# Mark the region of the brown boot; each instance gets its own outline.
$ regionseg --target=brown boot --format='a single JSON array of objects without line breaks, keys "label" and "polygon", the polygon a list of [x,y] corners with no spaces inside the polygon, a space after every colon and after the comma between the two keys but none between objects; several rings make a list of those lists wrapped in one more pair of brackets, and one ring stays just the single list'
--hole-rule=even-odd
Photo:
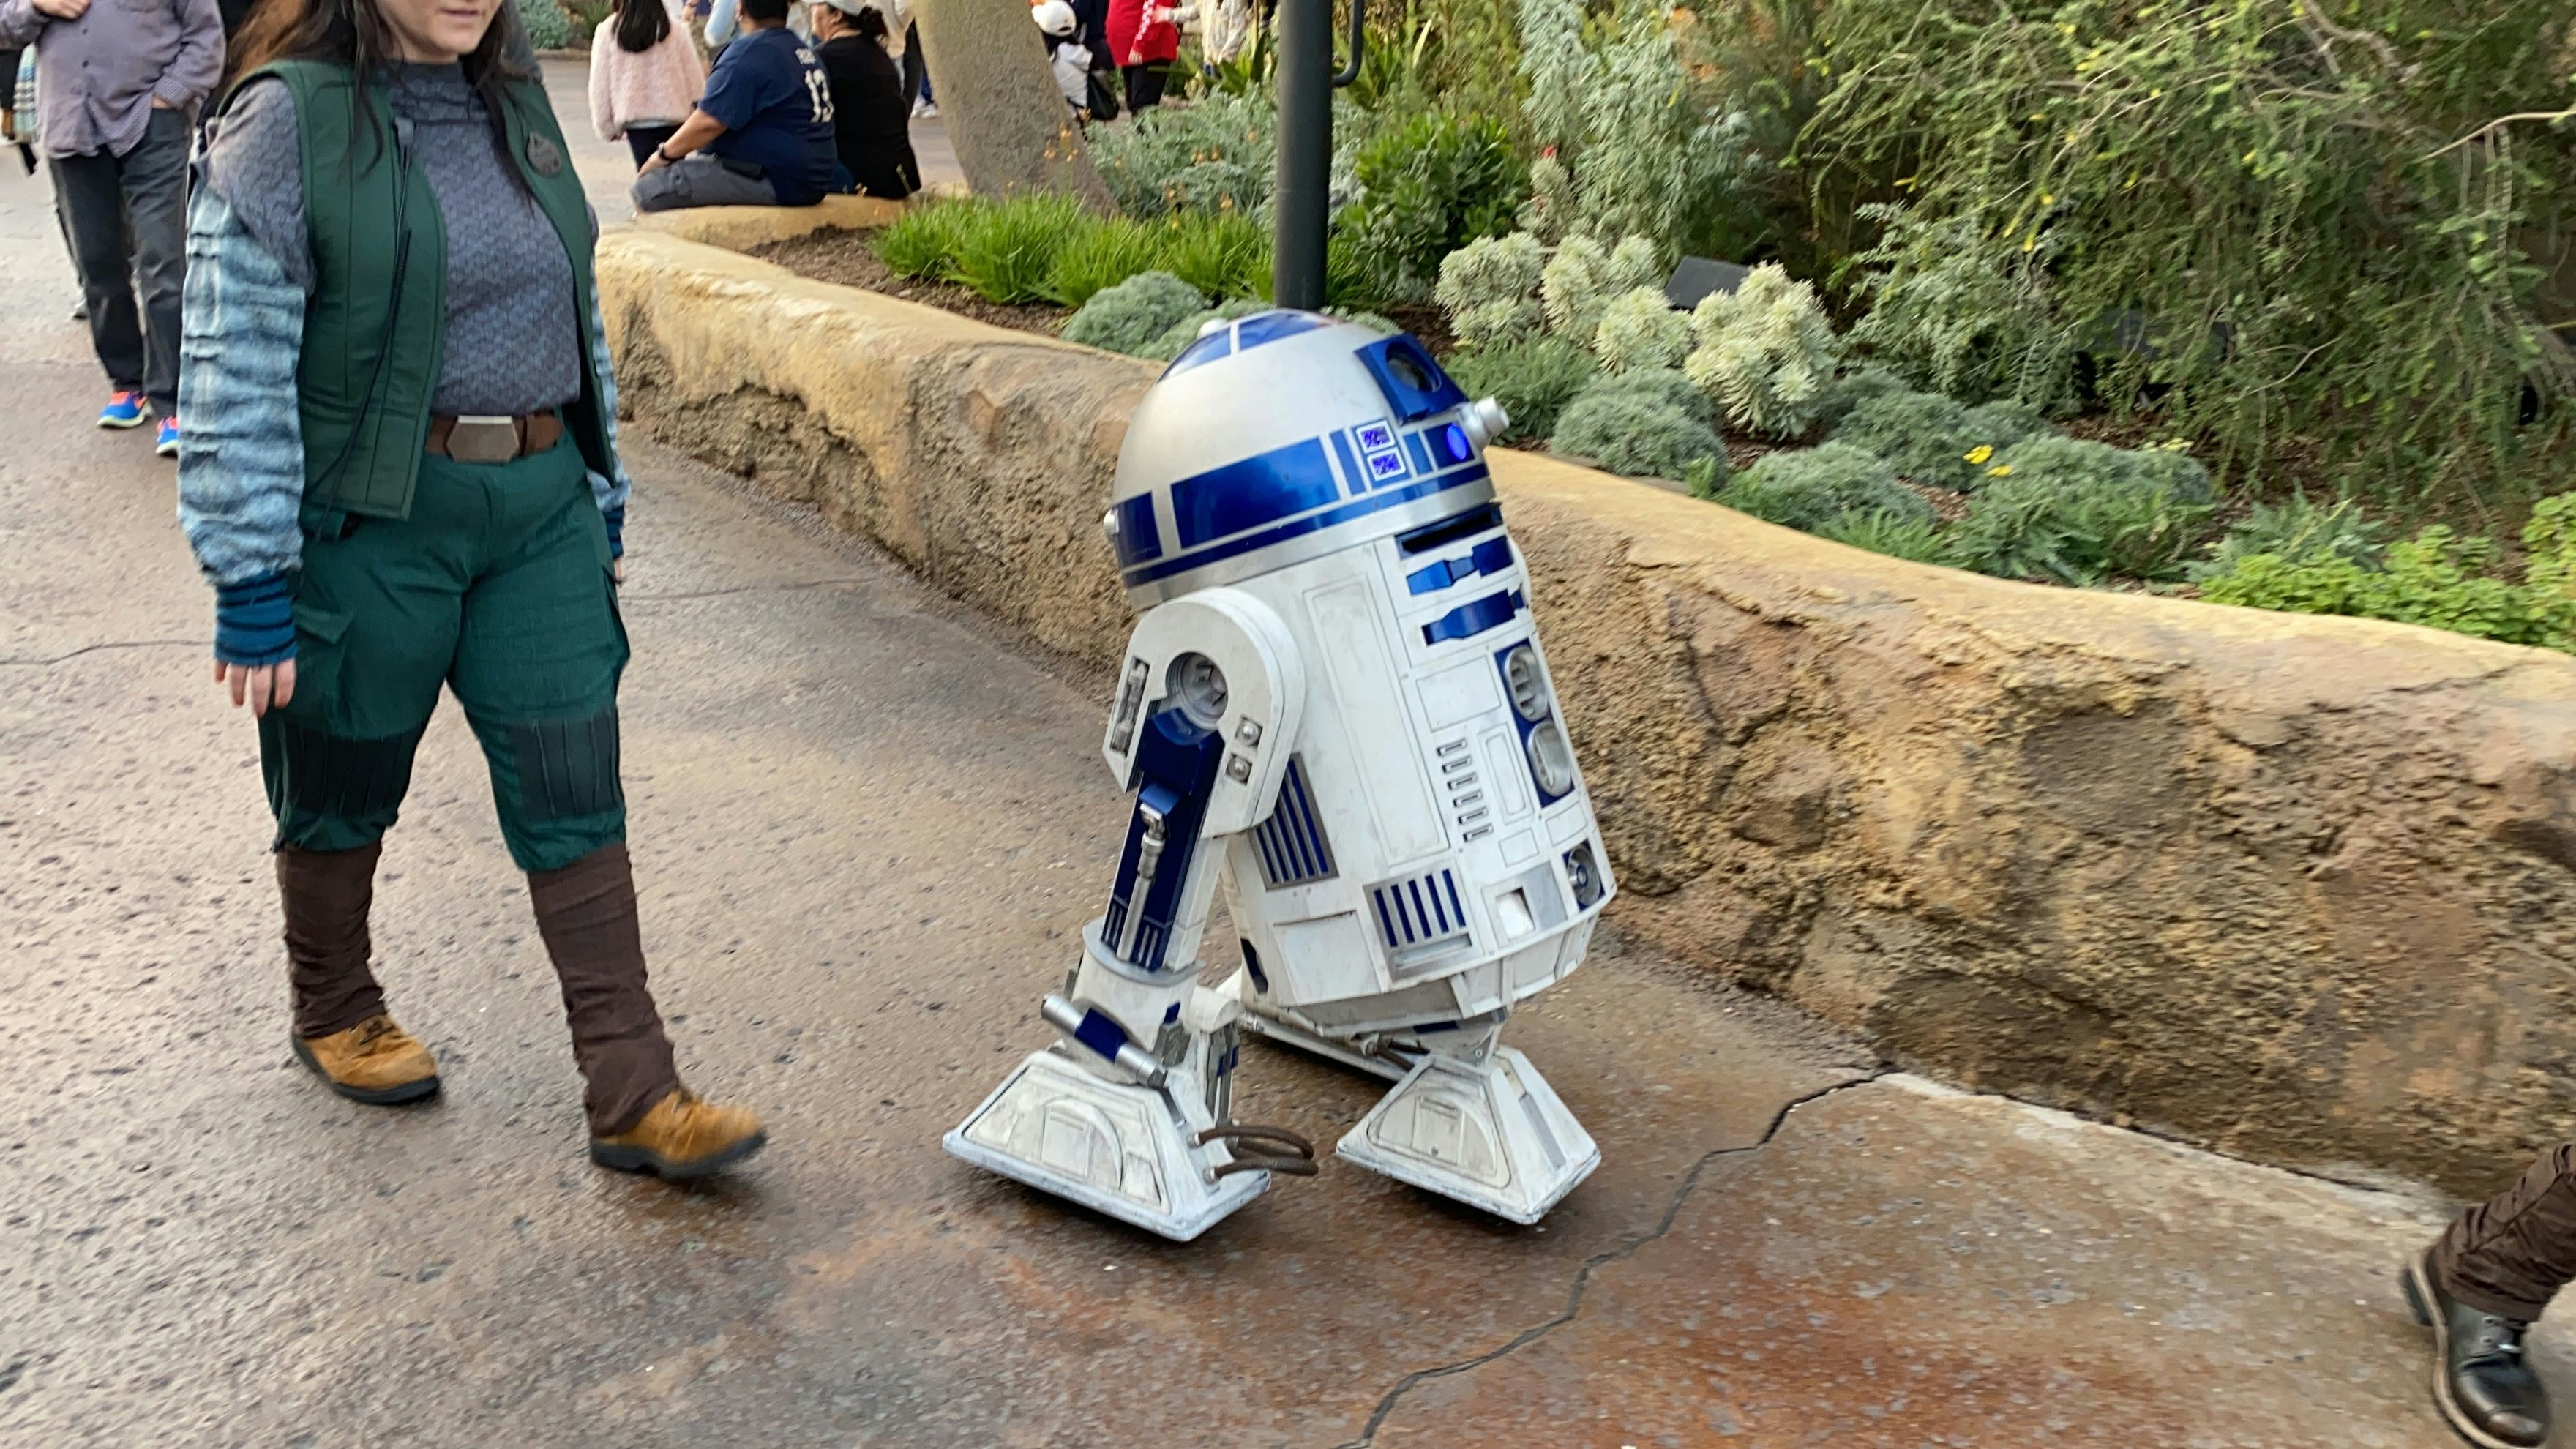
[{"label": "brown boot", "polygon": [[556,870],[528,874],[536,922],[559,978],[577,1064],[586,1084],[585,1105],[589,1128],[595,1139],[634,1131],[647,1111],[681,1086],[671,1048],[648,987],[630,859],[624,844],[611,844]]},{"label": "brown boot", "polygon": [[343,1097],[369,1105],[389,1105],[416,1101],[434,1094],[440,1086],[435,1060],[427,1048],[396,1025],[389,1015],[378,1014],[348,1029],[316,1038],[290,1037],[295,1056]]},{"label": "brown boot", "polygon": [[611,1136],[593,1136],[589,1154],[598,1165],[621,1171],[650,1172],[668,1180],[685,1180],[706,1176],[744,1159],[765,1146],[766,1134],[758,1118],[746,1109],[709,1104],[682,1087],[662,1098],[628,1131]]},{"label": "brown boot", "polygon": [[369,969],[372,884],[382,849],[379,842],[340,852],[278,848],[273,859],[283,907],[295,1036],[308,1039],[334,1036],[386,1013],[384,993]]}]

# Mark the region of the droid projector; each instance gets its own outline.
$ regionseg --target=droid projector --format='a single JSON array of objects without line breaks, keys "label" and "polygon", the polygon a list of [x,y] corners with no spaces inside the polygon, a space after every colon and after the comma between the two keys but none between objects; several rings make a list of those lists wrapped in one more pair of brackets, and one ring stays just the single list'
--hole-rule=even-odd
[{"label": "droid projector", "polygon": [[[1392,1090],[1337,1146],[1340,1158],[1521,1224],[1535,1222],[1598,1166],[1599,1150],[1528,1058],[1498,1041],[1510,1009],[1575,969],[1614,886],[1531,615],[1528,576],[1495,502],[1482,450],[1507,421],[1494,401],[1470,402],[1417,341],[1304,312],[1277,309],[1209,328],[1175,361],[1132,416],[1105,524],[1139,618],[1121,666],[1103,754],[1135,800],[1105,913],[1085,928],[1082,957],[1041,1009],[1059,1040],[1028,1057],[945,1141],[958,1157],[1175,1239],[1191,1239],[1287,1173],[1312,1173],[1314,1149],[1292,1132],[1233,1121],[1231,1084],[1247,1030],[1386,1078]],[[1220,888],[1241,943],[1242,969],[1218,981],[1200,955],[1211,903]]]}]

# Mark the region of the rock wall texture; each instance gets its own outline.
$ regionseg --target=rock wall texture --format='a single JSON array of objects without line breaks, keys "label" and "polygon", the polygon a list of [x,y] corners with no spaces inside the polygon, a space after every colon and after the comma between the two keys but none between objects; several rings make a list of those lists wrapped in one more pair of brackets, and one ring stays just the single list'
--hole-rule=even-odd
[{"label": "rock wall texture", "polygon": [[[2393,1170],[2483,1192],[2576,1122],[2576,661],[2424,630],[2012,584],[1880,558],[1543,457],[1496,453],[1497,482],[1534,575],[1546,642],[1623,884],[1622,926],[1714,972],[1785,996],[1870,1038],[1907,1066],[2275,1162],[2354,1175]],[[934,583],[1056,649],[1108,663],[1129,626],[1097,524],[1127,415],[1153,368],[847,289],[665,236],[626,234],[602,243],[608,322],[639,425],[881,543]]]}]

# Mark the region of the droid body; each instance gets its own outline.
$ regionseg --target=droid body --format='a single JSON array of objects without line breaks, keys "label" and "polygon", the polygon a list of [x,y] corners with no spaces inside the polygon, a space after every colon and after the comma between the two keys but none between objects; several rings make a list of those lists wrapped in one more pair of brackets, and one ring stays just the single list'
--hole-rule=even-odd
[{"label": "droid body", "polygon": [[[1084,959],[1043,1014],[1059,1031],[947,1138],[958,1155],[1173,1237],[1190,1238],[1284,1173],[1312,1171],[1311,1152],[1294,1133],[1233,1122],[1230,1083],[1245,1030],[1387,1077],[1394,1089],[1337,1147],[1342,1158],[1519,1222],[1534,1222],[1598,1164],[1598,1149],[1526,1057],[1497,1041],[1510,1007],[1574,970],[1613,884],[1530,613],[1528,579],[1493,497],[1482,448],[1503,421],[1496,406],[1468,400],[1413,339],[1284,309],[1214,326],[1176,361],[1132,417],[1106,522],[1130,597],[1143,611],[1121,669],[1103,754],[1136,798],[1106,911],[1086,932]],[[1218,982],[1199,957],[1210,905],[1221,889],[1241,943],[1242,969]]]}]

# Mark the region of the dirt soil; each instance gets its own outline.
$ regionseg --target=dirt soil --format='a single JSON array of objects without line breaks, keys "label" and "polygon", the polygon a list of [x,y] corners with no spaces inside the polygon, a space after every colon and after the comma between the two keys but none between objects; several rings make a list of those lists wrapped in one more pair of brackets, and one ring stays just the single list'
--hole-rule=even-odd
[{"label": "dirt soil", "polygon": [[754,249],[753,255],[815,280],[856,287],[940,308],[1000,327],[1054,337],[1072,312],[1051,304],[995,304],[962,285],[921,280],[897,275],[876,256],[868,233],[826,230],[808,236]]}]

